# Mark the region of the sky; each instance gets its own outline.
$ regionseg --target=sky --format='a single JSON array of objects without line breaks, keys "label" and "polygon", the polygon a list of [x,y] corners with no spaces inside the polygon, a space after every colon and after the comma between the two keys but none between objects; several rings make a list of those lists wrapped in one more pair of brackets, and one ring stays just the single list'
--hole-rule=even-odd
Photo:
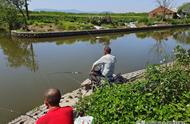
[{"label": "sky", "polygon": [[[65,10],[75,9],[77,10],[90,12],[88,11],[95,11],[99,12],[106,11],[119,13],[132,12],[148,12],[157,7],[157,3],[155,1],[157,0],[31,0],[31,2],[29,4],[29,8],[30,10],[39,9],[48,9]],[[176,8],[186,2],[190,2],[190,0],[174,0],[173,4],[173,8]]]}]

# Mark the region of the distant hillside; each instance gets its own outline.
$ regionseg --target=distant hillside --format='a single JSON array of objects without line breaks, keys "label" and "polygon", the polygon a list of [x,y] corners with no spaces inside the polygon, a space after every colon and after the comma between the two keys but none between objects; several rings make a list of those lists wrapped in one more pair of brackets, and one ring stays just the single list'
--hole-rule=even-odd
[{"label": "distant hillside", "polygon": [[32,11],[40,11],[53,12],[59,12],[72,13],[112,13],[114,12],[104,11],[100,12],[96,11],[83,11],[75,9],[61,10],[53,9],[49,9],[43,8],[41,9],[35,9]]}]

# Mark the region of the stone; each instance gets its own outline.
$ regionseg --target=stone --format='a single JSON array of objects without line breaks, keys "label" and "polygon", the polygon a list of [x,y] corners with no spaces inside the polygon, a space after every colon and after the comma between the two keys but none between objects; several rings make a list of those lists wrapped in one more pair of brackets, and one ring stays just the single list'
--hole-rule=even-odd
[{"label": "stone", "polygon": [[90,79],[86,79],[82,84],[81,82],[81,87],[85,87],[87,85],[91,84],[91,80]]}]

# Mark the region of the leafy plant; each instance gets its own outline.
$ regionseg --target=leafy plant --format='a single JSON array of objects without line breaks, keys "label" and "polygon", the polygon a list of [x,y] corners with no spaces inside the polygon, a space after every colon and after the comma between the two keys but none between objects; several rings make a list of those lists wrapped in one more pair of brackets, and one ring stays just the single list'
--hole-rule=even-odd
[{"label": "leafy plant", "polygon": [[134,82],[130,82],[126,84],[109,86],[109,84],[103,88],[99,89],[93,94],[80,100],[79,104],[77,106],[77,111],[85,111],[86,114],[95,117],[95,123],[103,123],[107,124],[114,123],[135,123],[143,120],[147,122],[158,121],[166,122],[167,121],[183,121],[190,124],[190,77],[189,72],[190,68],[186,68],[189,64],[190,59],[189,56],[189,50],[186,50],[178,46],[175,50],[176,59],[172,65],[154,65],[148,66],[144,78]]}]

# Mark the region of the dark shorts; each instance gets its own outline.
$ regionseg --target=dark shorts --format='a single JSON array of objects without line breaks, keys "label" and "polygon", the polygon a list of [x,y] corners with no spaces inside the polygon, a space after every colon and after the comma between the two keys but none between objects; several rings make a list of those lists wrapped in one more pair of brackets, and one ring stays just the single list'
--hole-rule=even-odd
[{"label": "dark shorts", "polygon": [[89,74],[90,80],[94,83],[95,83],[99,84],[101,80],[102,77],[104,77],[101,72],[102,71],[94,71],[90,72],[90,76]]},{"label": "dark shorts", "polygon": [[102,75],[101,71],[94,71],[90,73],[90,79],[91,81],[97,83],[95,84],[100,84],[102,78],[106,78],[104,79],[108,80],[109,83],[114,82],[114,78],[112,77],[106,77]]}]

